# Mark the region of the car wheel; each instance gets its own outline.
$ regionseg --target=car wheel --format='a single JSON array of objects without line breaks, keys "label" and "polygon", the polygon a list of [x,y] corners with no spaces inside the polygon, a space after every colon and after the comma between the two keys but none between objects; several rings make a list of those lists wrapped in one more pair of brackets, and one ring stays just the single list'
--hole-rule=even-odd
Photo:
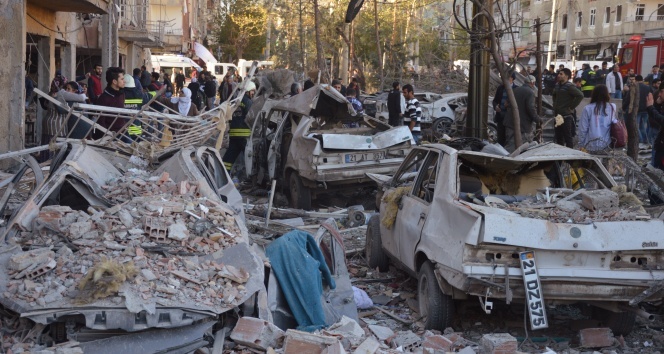
[{"label": "car wheel", "polygon": [[307,210],[311,209],[312,202],[311,191],[308,187],[304,186],[301,178],[297,172],[291,172],[289,177],[290,195],[290,199],[291,207],[299,209]]},{"label": "car wheel", "polygon": [[453,121],[451,119],[447,118],[439,118],[434,121],[432,125],[432,129],[436,135],[442,137],[443,134],[451,135]]},{"label": "car wheel", "polygon": [[454,304],[451,296],[443,294],[436,279],[434,272],[434,266],[430,261],[426,261],[421,267],[418,276],[418,296],[419,312],[426,329],[433,329],[442,331],[446,328],[450,326],[454,310]]},{"label": "car wheel", "polygon": [[366,234],[365,252],[367,259],[368,266],[372,269],[378,268],[380,272],[385,272],[389,270],[389,262],[383,250],[380,231],[380,215],[373,215],[368,224]]},{"label": "car wheel", "polygon": [[636,314],[632,312],[614,312],[603,308],[593,307],[593,318],[601,322],[600,326],[608,327],[612,330],[613,334],[617,336],[621,335],[625,336],[631,332],[635,324],[636,318]]}]

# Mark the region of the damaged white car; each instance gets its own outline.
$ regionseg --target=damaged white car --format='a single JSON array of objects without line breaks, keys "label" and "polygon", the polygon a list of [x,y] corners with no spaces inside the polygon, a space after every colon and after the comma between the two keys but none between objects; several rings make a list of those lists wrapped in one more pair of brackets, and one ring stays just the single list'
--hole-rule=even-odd
[{"label": "damaged white car", "polygon": [[367,230],[366,249],[369,265],[386,271],[389,259],[418,279],[419,309],[427,328],[443,329],[450,325],[454,310],[454,301],[476,296],[487,313],[491,312],[494,300],[527,303],[531,329],[548,327],[546,309],[549,305],[579,303],[591,305],[595,316],[617,334],[630,333],[637,315],[650,316],[638,305],[643,302],[660,301],[664,295],[663,221],[656,215],[649,215],[636,199],[615,183],[605,168],[592,155],[553,144],[539,145],[515,156],[503,156],[477,151],[458,150],[448,145],[436,144],[414,148],[393,177],[372,175],[385,189],[379,215],[372,217]]},{"label": "damaged white car", "polygon": [[392,127],[367,116],[357,115],[344,96],[328,85],[318,85],[295,96],[276,102],[270,101],[257,116],[253,123],[251,136],[245,150],[245,160],[247,175],[261,184],[273,179],[277,180],[284,190],[290,190],[291,206],[309,210],[317,193],[335,191],[351,186],[359,188],[373,184],[365,173],[370,172],[390,174],[396,170],[414,143],[412,135],[407,127]]}]

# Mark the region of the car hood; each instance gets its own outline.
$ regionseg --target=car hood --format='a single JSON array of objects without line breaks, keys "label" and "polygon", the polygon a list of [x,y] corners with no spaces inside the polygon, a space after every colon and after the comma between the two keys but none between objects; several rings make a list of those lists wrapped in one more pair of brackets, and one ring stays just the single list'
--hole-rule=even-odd
[{"label": "car hood", "polygon": [[357,114],[345,97],[335,89],[328,85],[321,84],[310,88],[294,96],[284,99],[273,108],[285,110],[305,116],[318,117],[326,117],[328,122],[338,121],[349,118]]}]

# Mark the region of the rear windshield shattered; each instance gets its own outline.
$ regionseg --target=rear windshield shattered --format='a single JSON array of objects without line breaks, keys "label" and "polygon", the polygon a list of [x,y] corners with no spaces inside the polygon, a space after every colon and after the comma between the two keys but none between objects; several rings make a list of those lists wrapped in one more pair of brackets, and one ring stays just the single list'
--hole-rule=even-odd
[{"label": "rear windshield shattered", "polygon": [[480,163],[477,158],[464,159],[461,155],[458,170],[459,177],[458,182],[459,199],[464,201],[514,212],[525,217],[549,220],[555,222],[589,223],[597,221],[617,221],[649,219],[650,217],[643,207],[641,201],[623,186],[614,186],[603,171],[594,160],[572,160],[530,161],[494,160],[489,164]]}]

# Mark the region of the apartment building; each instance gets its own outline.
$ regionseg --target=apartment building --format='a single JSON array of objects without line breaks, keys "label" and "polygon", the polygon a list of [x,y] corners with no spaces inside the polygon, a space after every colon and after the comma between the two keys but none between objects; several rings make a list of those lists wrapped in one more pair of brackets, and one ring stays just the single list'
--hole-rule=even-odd
[{"label": "apartment building", "polygon": [[[178,52],[193,55],[194,41],[202,41],[207,34],[208,0],[63,0],[55,1],[33,0],[5,0],[0,2],[0,32],[0,49],[5,55],[4,65],[0,66],[0,85],[11,89],[0,92],[0,132],[0,153],[25,148],[25,104],[25,75],[29,76],[42,91],[48,91],[50,83],[59,69],[66,78],[73,79],[91,71],[97,62],[104,67],[119,66],[129,71],[142,65],[150,66],[149,58],[152,52]],[[44,112],[38,109],[34,135],[40,137],[40,120]]]},{"label": "apartment building", "polygon": [[511,57],[519,53],[519,61],[524,64],[535,64],[533,53],[537,44],[534,27],[535,19],[539,17],[542,23],[550,23],[552,12],[556,13],[553,24],[546,24],[542,26],[541,36],[543,52],[549,49],[549,37],[551,40],[552,60],[571,59],[572,53],[579,61],[613,61],[621,43],[625,43],[634,35],[643,35],[646,30],[664,27],[664,0],[591,0],[587,1],[571,0],[523,0],[511,2],[511,12],[514,16],[514,21],[520,25],[514,30],[516,42],[516,51],[510,39],[503,37],[501,46],[505,55]]}]

